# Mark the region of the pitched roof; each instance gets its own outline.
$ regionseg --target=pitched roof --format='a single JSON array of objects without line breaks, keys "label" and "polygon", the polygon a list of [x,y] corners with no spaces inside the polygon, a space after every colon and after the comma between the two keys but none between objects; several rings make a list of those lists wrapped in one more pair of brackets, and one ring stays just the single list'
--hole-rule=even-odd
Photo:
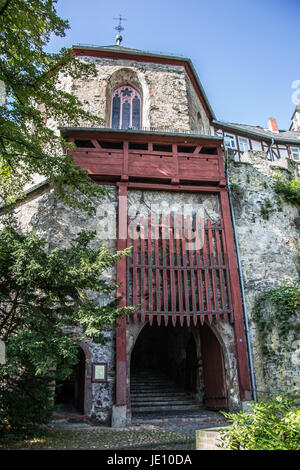
[{"label": "pitched roof", "polygon": [[252,134],[252,135],[263,138],[274,139],[274,141],[287,142],[300,144],[300,132],[281,130],[277,133],[271,131],[260,126],[255,126],[235,123],[225,122],[221,121],[213,120],[213,124],[217,126],[223,127],[237,132],[239,131],[242,133]]},{"label": "pitched roof", "polygon": [[139,55],[146,56],[161,58],[161,57],[165,58],[169,58],[174,60],[178,59],[179,60],[190,60],[183,56],[178,55],[170,53],[166,54],[161,52],[147,51],[134,48],[130,48],[122,46],[115,45],[99,46],[84,44],[78,44],[71,47],[75,50],[77,49],[89,51],[110,51],[119,53],[130,54],[135,54]]}]

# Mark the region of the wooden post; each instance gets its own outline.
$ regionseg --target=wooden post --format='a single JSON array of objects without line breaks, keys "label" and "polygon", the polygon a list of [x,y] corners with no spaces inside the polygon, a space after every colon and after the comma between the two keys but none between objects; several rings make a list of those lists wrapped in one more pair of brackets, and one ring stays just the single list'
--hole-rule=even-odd
[{"label": "wooden post", "polygon": [[128,149],[129,145],[128,141],[124,141],[123,144],[123,165],[121,179],[123,181],[128,181],[128,164],[129,166],[128,158],[129,160]]},{"label": "wooden post", "polygon": [[228,190],[225,189],[220,192],[220,198],[222,217],[224,222],[224,226],[226,245],[228,256],[229,271],[231,288],[232,301],[234,316],[234,330],[236,346],[237,362],[239,382],[240,392],[240,396],[242,401],[252,400],[247,349],[245,332],[243,314],[242,301],[240,287],[240,283],[236,257],[234,238],[231,217],[228,194]]},{"label": "wooden post", "polygon": [[[118,319],[118,326],[116,329],[116,405],[126,405],[127,397],[127,391],[126,370],[127,366],[126,361],[126,319]],[[124,250],[127,246],[127,183],[118,183],[118,229],[117,250]],[[124,257],[117,262],[117,283],[122,285],[117,290],[117,297],[121,296],[122,298],[120,306],[126,306],[126,257]]]}]

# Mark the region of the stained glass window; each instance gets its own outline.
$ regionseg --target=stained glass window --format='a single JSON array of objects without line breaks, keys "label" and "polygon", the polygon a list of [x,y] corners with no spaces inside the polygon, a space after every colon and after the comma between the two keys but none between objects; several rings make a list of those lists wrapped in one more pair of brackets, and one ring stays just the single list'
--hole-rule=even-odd
[{"label": "stained glass window", "polygon": [[119,128],[120,116],[120,97],[117,95],[116,94],[113,98],[112,103],[112,128]]},{"label": "stained glass window", "polygon": [[127,85],[125,85],[115,90],[112,96],[111,115],[111,127],[119,129],[139,129],[141,126],[141,98],[139,93],[133,88]]}]

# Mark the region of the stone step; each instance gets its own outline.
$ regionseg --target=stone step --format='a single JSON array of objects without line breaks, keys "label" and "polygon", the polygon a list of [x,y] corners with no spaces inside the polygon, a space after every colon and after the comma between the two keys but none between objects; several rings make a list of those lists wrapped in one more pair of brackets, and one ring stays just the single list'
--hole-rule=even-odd
[{"label": "stone step", "polygon": [[160,379],[162,380],[150,380],[148,381],[141,379],[137,381],[132,381],[131,379],[131,384],[134,385],[138,385],[142,384],[149,385],[155,384],[160,385],[178,386],[175,382],[168,380],[164,379],[166,380]]},{"label": "stone step", "polygon": [[169,403],[174,402],[180,404],[185,404],[183,403],[189,404],[193,404],[194,402],[193,400],[181,398],[181,399],[174,397],[176,398],[168,397],[165,398],[161,397],[153,397],[155,398],[148,399],[140,398],[136,398],[130,402],[134,403],[150,403],[148,402],[155,403]]},{"label": "stone step", "polygon": [[182,390],[173,390],[175,389],[169,390],[160,390],[153,388],[155,389],[146,389],[148,390],[143,389],[139,390],[135,389],[131,390],[131,394],[134,395],[150,395],[153,393],[156,395],[182,395],[191,396],[189,393]]},{"label": "stone step", "polygon": [[185,393],[176,392],[168,393],[162,393],[155,391],[151,392],[141,393],[134,392],[131,392],[131,396],[132,398],[139,397],[143,397],[147,398],[152,397],[156,397],[171,396],[175,398],[185,397],[186,398],[192,399],[193,397]]},{"label": "stone step", "polygon": [[150,392],[154,391],[170,393],[174,392],[178,392],[185,393],[184,390],[179,389],[174,387],[157,387],[154,386],[150,387],[130,387],[130,391],[133,392],[143,393],[144,392]]},{"label": "stone step", "polygon": [[175,387],[171,388],[165,387],[131,387],[130,391],[133,393],[149,393],[153,392],[164,393],[186,393],[185,391],[180,389],[176,389]]},{"label": "stone step", "polygon": [[132,406],[130,410],[134,413],[139,412],[160,411],[196,411],[200,410],[200,406],[194,405],[178,405],[154,406],[150,404],[146,406]]},{"label": "stone step", "polygon": [[130,387],[131,393],[131,404],[132,412],[161,411],[180,411],[191,410],[195,411],[200,409],[199,405],[195,402],[194,398],[179,386],[170,378],[164,375],[160,372],[156,373],[152,371],[144,371],[143,373],[135,375],[131,378],[131,383]]},{"label": "stone step", "polygon": [[177,386],[176,385],[175,383],[171,381],[163,380],[156,381],[152,380],[147,381],[140,379],[142,380],[136,381],[132,381],[131,379],[131,384],[136,385],[143,384],[147,385],[156,384],[161,384],[173,386]]}]

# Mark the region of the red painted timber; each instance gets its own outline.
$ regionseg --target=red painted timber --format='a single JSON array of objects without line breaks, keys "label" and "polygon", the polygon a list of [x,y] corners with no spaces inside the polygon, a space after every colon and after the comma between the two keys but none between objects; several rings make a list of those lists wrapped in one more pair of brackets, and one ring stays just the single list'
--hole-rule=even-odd
[{"label": "red painted timber", "polygon": [[141,319],[143,323],[145,319],[145,308],[146,310],[145,301],[145,233],[144,218],[145,217],[141,216],[140,221],[140,244],[141,248],[140,257],[140,262],[141,266],[140,271],[141,280],[140,285],[140,293],[141,315]]},{"label": "red painted timber", "polygon": [[[194,144],[199,147],[217,147],[218,155],[210,155],[194,154],[186,155],[175,152],[175,142],[183,145],[182,137],[174,136],[160,136],[161,143],[173,144],[172,152],[168,153],[153,151],[153,143],[158,143],[156,136],[150,136],[143,134],[137,134],[131,139],[126,132],[122,138],[120,133],[115,134],[107,132],[106,139],[110,141],[123,141],[123,150],[103,149],[97,146],[93,149],[78,149],[74,151],[75,163],[87,169],[93,179],[101,179],[111,181],[137,177],[148,178],[149,182],[143,182],[129,181],[128,184],[118,183],[119,191],[119,213],[118,220],[119,226],[118,249],[126,248],[127,241],[127,188],[211,193],[220,193],[221,208],[224,224],[223,238],[225,233],[225,239],[219,240],[223,247],[224,252],[228,254],[228,260],[232,293],[226,291],[224,300],[232,304],[234,312],[234,328],[241,399],[247,400],[251,399],[248,363],[241,297],[230,211],[227,191],[222,188],[225,184],[225,177],[222,153],[219,142],[205,142],[205,139],[187,137],[189,144]],[[116,404],[126,404],[126,322],[121,320],[117,329],[116,348],[117,352],[116,383]],[[204,269],[199,269],[199,281],[206,274],[206,292],[197,291],[203,303],[206,296],[206,303],[210,307],[211,296],[212,273],[207,265],[211,240],[205,238],[203,251],[206,256]],[[119,261],[117,267],[117,282],[121,282],[122,286],[118,290],[118,294],[123,296],[122,305],[126,305],[126,259]],[[140,153],[136,150],[130,151],[124,144],[126,139],[133,142],[148,142],[148,151]],[[165,288],[161,299],[160,293],[156,292],[156,309],[161,310],[161,306],[168,297],[168,292]],[[104,139],[105,134],[90,132],[90,137],[80,132],[73,137],[80,139],[88,138],[93,139],[100,137]],[[186,289],[180,300],[185,306],[186,313],[190,311],[189,293]],[[176,244],[176,248],[182,244],[182,252],[185,253],[184,233],[180,243]],[[182,271],[182,278],[177,280],[178,284],[184,284],[186,271]],[[155,241],[155,259],[157,260],[159,248]],[[168,312],[164,309],[164,320],[168,321]],[[157,268],[154,277],[159,280],[160,274]],[[195,181],[199,185],[192,186],[188,181]],[[181,178],[185,184],[176,184]],[[225,278],[221,283],[225,291]],[[186,320],[190,322],[190,315],[186,315]],[[187,267],[185,258],[182,265]],[[208,186],[207,183],[214,183],[214,186]],[[163,184],[157,184],[159,179]],[[200,252],[195,254],[200,257]],[[184,228],[184,220],[181,227]]]},{"label": "red painted timber", "polygon": [[[213,141],[200,137],[184,137],[165,135],[155,136],[141,133],[132,135],[130,133],[102,131],[98,130],[93,131],[89,130],[64,129],[62,133],[69,141],[77,141],[78,145],[83,141],[87,140],[94,144],[93,148],[79,146],[73,152],[75,163],[88,171],[92,178],[102,178],[123,181],[128,181],[133,178],[142,178],[153,179],[170,182],[174,185],[179,184],[181,179],[185,182],[206,182],[224,185],[225,180],[223,158],[219,140]],[[142,143],[147,147],[143,151],[132,147],[132,143]],[[182,147],[190,147],[193,153],[181,152]],[[200,149],[208,148],[208,154],[200,154]],[[210,154],[210,149],[214,149],[214,154]],[[167,152],[166,145],[172,150]]]},{"label": "red painted timber", "polygon": [[[181,216],[177,213],[176,216],[174,223],[175,223],[175,242],[176,256],[176,260],[177,266],[181,266],[182,264],[180,245],[180,241],[183,235],[182,236]],[[184,311],[183,308],[183,295],[182,278],[182,274],[181,270],[178,270],[177,277],[178,304],[179,308],[179,313]],[[179,314],[179,318],[181,326],[183,326],[184,322],[184,316]]]},{"label": "red painted timber", "polygon": [[[126,319],[118,319],[118,325],[116,329],[116,405],[125,405],[127,401],[126,364]],[[126,248],[127,244],[127,187],[125,183],[120,183],[118,190],[118,232],[117,249],[122,250]],[[124,257],[117,262],[117,283],[121,283],[121,286],[117,290],[117,297],[121,296],[122,298],[120,306],[126,306],[126,257]]]},{"label": "red painted timber", "polygon": [[206,181],[219,182],[222,178],[219,166],[219,160],[211,156],[206,158],[201,156],[187,157],[167,155],[141,154],[131,153],[124,149],[124,153],[116,152],[103,152],[87,151],[80,150],[74,152],[75,165],[80,166],[88,170],[89,174],[94,175],[108,175],[122,177],[139,177],[165,179],[174,179],[179,181],[179,179],[194,181]]},{"label": "red painted timber", "polygon": [[[154,243],[155,247],[155,263],[156,267],[155,272],[156,286],[160,286],[160,282],[161,276],[159,268],[158,269],[159,263],[159,225],[160,221],[159,220],[159,216],[156,214],[154,214],[154,227],[155,225],[154,233],[155,239]],[[156,310],[159,311],[161,310],[161,303],[160,288],[156,288]],[[160,315],[156,318],[158,319],[158,324],[160,325],[161,320],[161,316]]]},{"label": "red painted timber", "polygon": [[208,325],[204,324],[200,329],[201,347],[202,351],[203,365],[204,391],[204,403],[207,408],[218,409],[222,409],[227,408],[228,404],[227,395],[225,375],[225,370],[223,353],[221,345],[213,332]]},{"label": "red painted timber", "polygon": [[214,186],[200,186],[178,185],[165,184],[151,183],[128,182],[128,189],[132,189],[151,190],[160,191],[191,192],[212,193],[217,193],[221,191],[221,188]]},{"label": "red painted timber", "polygon": [[234,315],[234,330],[236,347],[238,371],[241,400],[244,401],[251,400],[251,390],[248,359],[246,340],[244,325],[242,303],[240,284],[236,258],[234,237],[233,233],[231,216],[228,195],[228,191],[224,189],[220,193],[220,199],[222,216],[224,223],[225,238],[228,256],[229,271],[230,279],[232,300]]}]

